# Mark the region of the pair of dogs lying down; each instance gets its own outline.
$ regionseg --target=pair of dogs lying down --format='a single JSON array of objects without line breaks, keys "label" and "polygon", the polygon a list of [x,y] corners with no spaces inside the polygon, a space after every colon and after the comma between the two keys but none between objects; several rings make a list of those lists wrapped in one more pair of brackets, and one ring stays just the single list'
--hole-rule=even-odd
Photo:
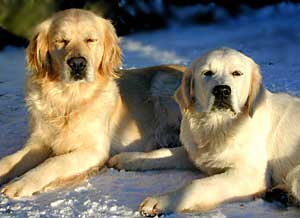
[{"label": "pair of dogs lying down", "polygon": [[121,53],[115,31],[110,22],[87,11],[76,9],[70,9],[56,14],[38,26],[34,36],[27,49],[27,60],[30,71],[26,83],[26,103],[29,111],[30,135],[26,144],[21,150],[0,160],[0,182],[3,186],[2,193],[10,198],[15,198],[29,196],[84,177],[94,170],[102,167],[106,164],[111,167],[129,170],[176,169],[198,169],[207,174],[206,178],[195,180],[173,192],[146,198],[140,205],[140,213],[149,216],[174,211],[184,212],[208,210],[224,202],[249,199],[273,187],[279,187],[288,191],[295,200],[300,200],[300,99],[286,94],[273,94],[263,87],[259,66],[250,58],[235,50],[227,48],[216,49],[204,54],[194,61],[189,68],[177,65],[166,65],[130,70],[116,70],[121,63]]}]

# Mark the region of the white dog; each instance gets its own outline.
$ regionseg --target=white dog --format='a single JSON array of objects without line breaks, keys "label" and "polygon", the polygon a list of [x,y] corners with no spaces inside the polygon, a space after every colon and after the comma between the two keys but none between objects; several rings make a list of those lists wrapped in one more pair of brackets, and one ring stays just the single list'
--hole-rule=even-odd
[{"label": "white dog", "polygon": [[259,67],[253,60],[239,52],[228,48],[223,48],[209,52],[194,61],[190,69],[190,73],[184,77],[180,88],[176,92],[176,99],[180,106],[183,116],[180,137],[185,148],[163,149],[147,153],[124,153],[116,156],[110,160],[110,165],[118,168],[135,169],[173,168],[187,168],[191,165],[186,158],[185,152],[196,167],[210,176],[193,182],[171,193],[146,198],[140,206],[141,213],[145,215],[153,215],[173,211],[185,212],[190,211],[205,211],[225,202],[248,199],[272,187],[277,186],[285,187],[296,200],[300,200],[300,99],[283,93],[275,94],[265,89],[262,85]]}]

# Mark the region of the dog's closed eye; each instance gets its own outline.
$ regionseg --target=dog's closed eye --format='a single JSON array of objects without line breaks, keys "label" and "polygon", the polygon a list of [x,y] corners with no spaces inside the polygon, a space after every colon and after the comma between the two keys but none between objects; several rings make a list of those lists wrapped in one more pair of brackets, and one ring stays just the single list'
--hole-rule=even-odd
[{"label": "dog's closed eye", "polygon": [[59,47],[66,47],[70,41],[71,40],[63,39],[56,39],[55,42],[56,46]]},{"label": "dog's closed eye", "polygon": [[94,43],[98,41],[98,39],[96,38],[90,38],[86,39],[86,42],[89,43]]}]

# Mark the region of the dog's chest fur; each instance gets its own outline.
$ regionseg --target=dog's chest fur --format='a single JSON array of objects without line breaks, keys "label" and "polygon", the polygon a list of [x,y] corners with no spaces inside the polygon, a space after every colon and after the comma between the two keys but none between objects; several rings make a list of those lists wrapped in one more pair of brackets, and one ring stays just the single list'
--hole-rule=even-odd
[{"label": "dog's chest fur", "polygon": [[[190,113],[188,112],[183,115],[181,130],[181,139],[188,153],[190,158],[199,169],[210,175],[223,172],[227,169],[233,167],[233,165],[236,161],[237,156],[233,155],[236,153],[234,130],[232,123],[233,122],[227,113],[205,115],[198,113]],[[232,147],[227,145],[233,145]]]},{"label": "dog's chest fur", "polygon": [[[50,147],[54,154],[61,154],[69,152],[82,146],[87,146],[90,144],[101,144],[105,146],[109,141],[105,142],[105,137],[100,137],[99,134],[108,135],[108,130],[103,127],[108,126],[110,109],[115,106],[114,92],[106,92],[97,85],[90,84],[86,85],[72,85],[68,87],[64,87],[54,83],[48,82],[43,84],[29,84],[26,98],[26,102],[30,115],[30,123],[32,131],[38,131],[43,138],[39,138],[45,146]],[[86,129],[86,123],[90,126]]]}]

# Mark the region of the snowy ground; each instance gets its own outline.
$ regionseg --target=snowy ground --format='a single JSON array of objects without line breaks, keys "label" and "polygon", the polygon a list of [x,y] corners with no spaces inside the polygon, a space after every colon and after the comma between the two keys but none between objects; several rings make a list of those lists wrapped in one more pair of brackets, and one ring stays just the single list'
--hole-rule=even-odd
[{"label": "snowy ground", "polygon": [[[254,58],[261,67],[265,86],[273,91],[283,91],[298,95],[300,91],[300,6],[291,6],[283,4],[276,7],[271,7],[263,9],[258,12],[248,12],[246,16],[234,21],[229,19],[222,23],[208,26],[189,26],[181,27],[175,25],[171,28],[154,32],[134,35],[123,38],[122,43],[124,54],[124,68],[148,66],[156,64],[169,63],[189,64],[191,60],[207,50],[222,46],[226,46],[241,50]],[[110,169],[78,186],[43,194],[19,201],[11,201],[0,195],[0,218],[16,218],[58,217],[85,218],[99,217],[104,218],[123,217],[140,217],[137,208],[140,201],[148,195],[160,193],[178,188],[193,178],[199,177],[200,174],[193,172],[176,171],[132,172],[120,172]],[[24,107],[23,96],[23,83],[25,68],[24,49],[8,48],[0,53],[0,158],[15,151],[25,142],[27,131],[26,111]],[[184,214],[171,214],[164,217],[173,218],[185,217],[216,218],[250,218],[254,217],[273,218],[285,217],[290,218],[300,218],[300,209],[292,207],[285,209],[281,209],[274,205],[259,199],[251,202],[226,204],[206,213]]]}]

